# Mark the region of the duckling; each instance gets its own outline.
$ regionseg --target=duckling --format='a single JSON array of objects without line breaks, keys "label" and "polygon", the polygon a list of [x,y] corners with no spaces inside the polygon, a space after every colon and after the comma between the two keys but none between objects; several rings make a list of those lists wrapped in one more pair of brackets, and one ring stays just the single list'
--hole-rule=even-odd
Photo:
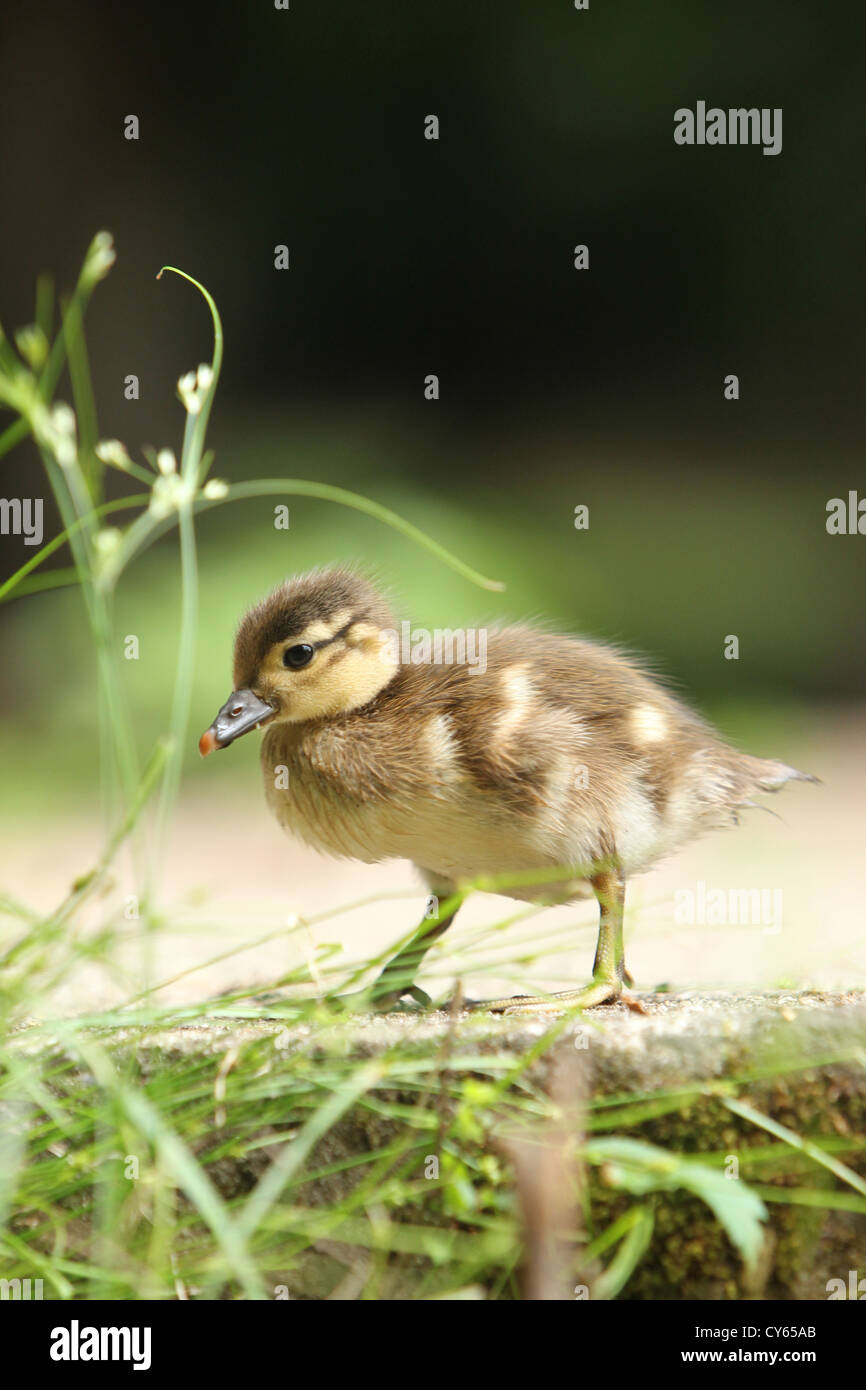
[{"label": "duckling", "polygon": [[737,823],[737,814],[758,792],[774,792],[791,780],[817,780],[783,763],[750,756],[730,746],[639,664],[612,646],[521,625],[487,631],[485,661],[423,660],[401,648],[392,611],[378,588],[359,572],[339,567],[310,572],[284,583],[243,617],[234,644],[234,690],[199,743],[203,757],[256,728],[264,729],[261,756],[267,802],[282,826],[318,851],[371,863],[397,857],[412,860],[432,894],[430,914],[365,995],[374,1008],[392,1008],[406,997],[431,1004],[414,979],[425,953],[455,918],[454,896],[466,881],[511,875],[512,887],[496,888],[519,900],[565,903],[594,894],[599,904],[599,936],[590,984],[552,996],[492,1000],[481,1006],[496,1012],[592,1007],[622,999],[638,1007],[624,961],[623,918],[626,880],[706,829]]}]

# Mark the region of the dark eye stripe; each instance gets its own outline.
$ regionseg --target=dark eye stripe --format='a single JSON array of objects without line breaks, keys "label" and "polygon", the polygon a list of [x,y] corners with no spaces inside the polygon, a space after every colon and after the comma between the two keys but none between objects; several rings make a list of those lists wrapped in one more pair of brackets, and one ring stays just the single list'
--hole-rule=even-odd
[{"label": "dark eye stripe", "polygon": [[[283,649],[282,664],[288,669],[300,670],[310,663],[315,653],[343,639],[349,631],[355,624],[357,620],[353,618],[348,622],[337,632],[331,636],[317,641],[297,643]],[[308,650],[310,654],[306,660],[289,661],[289,654],[296,651],[300,652],[301,648]]]},{"label": "dark eye stripe", "polygon": [[314,644],[317,650],[344,638],[349,631],[355,624],[356,620],[354,618],[348,622],[337,632],[330,637],[322,640]]}]

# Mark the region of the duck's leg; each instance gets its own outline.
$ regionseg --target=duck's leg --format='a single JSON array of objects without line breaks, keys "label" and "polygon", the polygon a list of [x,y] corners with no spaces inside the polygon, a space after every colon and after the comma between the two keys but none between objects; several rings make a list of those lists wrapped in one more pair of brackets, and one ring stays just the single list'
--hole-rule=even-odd
[{"label": "duck's leg", "polygon": [[623,933],[625,882],[620,865],[615,862],[593,876],[590,880],[600,907],[600,920],[598,942],[594,961],[592,982],[583,988],[545,996],[516,996],[484,1002],[475,1007],[488,1011],[506,1014],[543,1011],[554,1012],[573,1007],[588,1008],[621,1000],[638,1011],[644,1012],[643,1006],[624,989],[624,985],[633,983],[625,968]]},{"label": "duck's leg", "polygon": [[439,910],[439,902],[444,902],[453,895],[453,887],[434,890],[435,908],[424,919],[413,936],[393,959],[389,961],[375,981],[355,997],[359,1002],[366,1001],[368,1007],[376,1011],[384,1012],[397,1006],[401,999],[408,996],[423,1007],[428,1008],[433,1004],[430,997],[413,982],[428,949],[452,923],[458,910],[458,905],[443,915]]}]

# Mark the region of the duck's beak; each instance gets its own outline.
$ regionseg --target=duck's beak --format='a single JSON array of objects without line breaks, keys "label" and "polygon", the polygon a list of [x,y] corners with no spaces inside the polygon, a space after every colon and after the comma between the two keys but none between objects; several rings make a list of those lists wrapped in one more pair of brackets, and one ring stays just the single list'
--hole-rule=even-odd
[{"label": "duck's beak", "polygon": [[234,691],[218,713],[212,724],[201,737],[199,744],[200,755],[205,756],[216,749],[226,747],[241,735],[257,727],[274,714],[274,707],[263,701],[248,688]]}]

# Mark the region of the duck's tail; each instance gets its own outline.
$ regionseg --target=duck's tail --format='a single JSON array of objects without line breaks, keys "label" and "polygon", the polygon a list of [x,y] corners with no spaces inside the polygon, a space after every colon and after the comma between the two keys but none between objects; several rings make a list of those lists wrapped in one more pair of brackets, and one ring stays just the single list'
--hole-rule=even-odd
[{"label": "duck's tail", "polygon": [[732,748],[717,748],[706,752],[700,760],[701,772],[697,787],[697,798],[703,809],[701,819],[707,825],[738,824],[740,811],[761,806],[753,799],[762,793],[775,793],[790,781],[820,782],[819,778],[776,760],[768,760],[745,755]]},{"label": "duck's tail", "polygon": [[756,790],[767,792],[777,792],[789,781],[796,780],[814,783],[821,783],[819,778],[778,761],[754,758],[749,760],[753,766],[754,786]]}]

